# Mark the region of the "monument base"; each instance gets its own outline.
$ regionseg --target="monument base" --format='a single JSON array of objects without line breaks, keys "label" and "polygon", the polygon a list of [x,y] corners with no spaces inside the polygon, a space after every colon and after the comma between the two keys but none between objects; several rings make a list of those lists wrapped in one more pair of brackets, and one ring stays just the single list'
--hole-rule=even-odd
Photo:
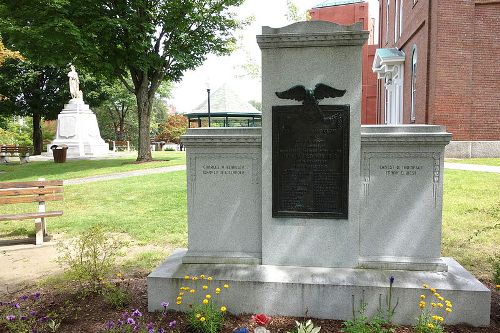
[{"label": "monument base", "polygon": [[67,154],[67,158],[89,157],[106,156],[109,152],[109,145],[101,138],[97,120],[95,114],[90,110],[89,106],[80,99],[72,99],[65,105],[63,110],[58,116],[56,138],[47,147],[48,156],[52,156],[51,146],[56,145],[64,145],[68,146]]},{"label": "monument base", "polygon": [[[414,324],[420,311],[418,306],[421,294],[429,295],[429,291],[423,290],[422,285],[427,284],[437,289],[440,294],[453,303],[453,312],[445,316],[443,309],[439,310],[446,319],[447,324],[465,323],[475,326],[488,326],[490,321],[491,292],[457,262],[451,258],[441,258],[448,267],[448,272],[436,272],[389,270],[280,266],[268,265],[221,264],[187,264],[182,262],[187,249],[178,249],[147,277],[149,311],[162,310],[161,301],[168,301],[173,304],[181,286],[189,285],[184,279],[185,275],[202,275],[213,276],[213,283],[221,282],[230,284],[230,289],[221,294],[224,305],[233,313],[264,313],[271,316],[278,315],[300,317],[343,320],[352,319],[352,303],[357,310],[362,297],[367,304],[366,313],[370,316],[375,315],[381,298],[383,308],[389,289],[389,280],[392,275],[395,279],[392,290],[392,304],[398,303],[393,319],[393,323],[410,325]],[[183,304],[177,309],[186,310],[189,305]]]}]

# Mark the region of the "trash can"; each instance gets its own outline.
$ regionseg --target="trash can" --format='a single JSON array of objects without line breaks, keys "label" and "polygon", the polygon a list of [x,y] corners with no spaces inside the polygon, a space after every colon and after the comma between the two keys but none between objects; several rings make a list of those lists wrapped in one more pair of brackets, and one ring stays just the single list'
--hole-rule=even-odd
[{"label": "trash can", "polygon": [[54,161],[56,163],[63,163],[66,161],[67,151],[68,147],[65,145],[53,145],[49,148],[52,150]]}]

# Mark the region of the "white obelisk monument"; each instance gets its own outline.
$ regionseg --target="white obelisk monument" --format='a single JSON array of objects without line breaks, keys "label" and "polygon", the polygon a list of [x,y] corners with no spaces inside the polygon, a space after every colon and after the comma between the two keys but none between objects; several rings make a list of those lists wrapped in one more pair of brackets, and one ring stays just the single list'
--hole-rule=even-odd
[{"label": "white obelisk monument", "polygon": [[69,158],[80,157],[91,157],[108,155],[109,147],[101,137],[96,117],[87,104],[84,103],[82,91],[79,88],[79,76],[72,64],[71,70],[68,74],[69,80],[70,91],[72,99],[65,105],[63,110],[58,116],[56,137],[54,141],[48,145],[47,153],[52,154],[50,147],[53,145],[68,145],[67,155]]}]

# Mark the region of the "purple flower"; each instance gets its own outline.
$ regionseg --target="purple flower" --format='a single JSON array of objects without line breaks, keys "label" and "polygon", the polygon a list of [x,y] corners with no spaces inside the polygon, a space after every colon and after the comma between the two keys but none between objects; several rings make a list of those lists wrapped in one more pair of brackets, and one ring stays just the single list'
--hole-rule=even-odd
[{"label": "purple flower", "polygon": [[138,317],[142,317],[144,315],[137,309],[132,312],[132,316]]},{"label": "purple flower", "polygon": [[136,323],[134,319],[129,317],[127,320],[127,324],[131,325],[135,325]]},{"label": "purple flower", "polygon": [[169,327],[171,328],[175,327],[177,322],[175,321],[177,320],[174,320],[169,323]]},{"label": "purple flower", "polygon": [[32,316],[36,316],[37,312],[34,310],[33,310],[28,313]]},{"label": "purple flower", "polygon": [[22,316],[20,316],[20,320],[26,320],[28,317],[24,315]]},{"label": "purple flower", "polygon": [[28,295],[24,295],[20,297],[20,300],[24,301],[28,299],[30,297]]},{"label": "purple flower", "polygon": [[154,329],[154,324],[151,322],[147,324],[146,328],[149,330]]},{"label": "purple flower", "polygon": [[40,318],[39,317],[38,322],[42,323],[48,321],[49,318],[46,316]]},{"label": "purple flower", "polygon": [[165,330],[163,328],[159,328],[158,333],[165,333]]},{"label": "purple flower", "polygon": [[161,306],[165,309],[169,306],[169,302],[161,302]]},{"label": "purple flower", "polygon": [[113,321],[108,321],[106,325],[106,326],[107,329],[111,329],[115,327],[115,325]]},{"label": "purple flower", "polygon": [[32,296],[34,300],[36,300],[40,299],[41,295],[41,293],[39,292],[37,292],[32,295]]},{"label": "purple flower", "polygon": [[16,317],[15,315],[7,315],[6,318],[8,321],[14,321]]},{"label": "purple flower", "polygon": [[154,328],[150,328],[152,329],[148,329],[148,333],[155,333],[154,330]]},{"label": "purple flower", "polygon": [[117,323],[119,323],[117,324],[121,326],[124,325],[124,321],[122,319],[118,319]]},{"label": "purple flower", "polygon": [[125,319],[129,317],[129,313],[128,312],[124,312],[122,315],[122,318]]},{"label": "purple flower", "polygon": [[14,303],[16,304],[12,305],[14,308],[19,309],[20,309],[20,304],[18,303]]},{"label": "purple flower", "polygon": [[391,276],[390,279],[390,285],[392,285],[393,284],[395,279],[394,276]]},{"label": "purple flower", "polygon": [[244,327],[240,327],[242,328],[239,328],[232,332],[235,333],[246,333],[250,332],[248,330],[248,328]]}]

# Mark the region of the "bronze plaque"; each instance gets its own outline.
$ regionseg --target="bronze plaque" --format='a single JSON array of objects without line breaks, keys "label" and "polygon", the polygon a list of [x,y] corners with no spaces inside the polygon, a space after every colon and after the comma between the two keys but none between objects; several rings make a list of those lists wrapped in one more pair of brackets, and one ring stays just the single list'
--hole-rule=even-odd
[{"label": "bronze plaque", "polygon": [[314,113],[303,106],[276,106],[272,107],[273,119],[272,134],[273,200],[273,217],[295,217],[341,219],[348,219],[349,152],[349,105],[326,105],[319,107],[321,112]]}]

